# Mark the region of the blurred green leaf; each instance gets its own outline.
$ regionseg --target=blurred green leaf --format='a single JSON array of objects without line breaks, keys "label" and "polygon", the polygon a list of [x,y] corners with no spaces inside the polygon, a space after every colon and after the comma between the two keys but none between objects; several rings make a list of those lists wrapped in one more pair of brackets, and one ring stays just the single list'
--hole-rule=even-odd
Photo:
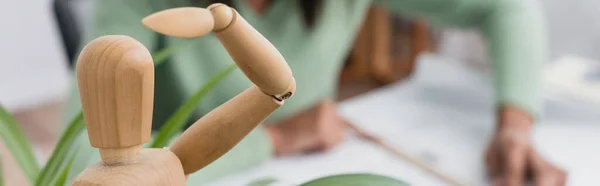
[{"label": "blurred green leaf", "polygon": [[274,178],[263,178],[261,179],[260,179],[253,181],[246,186],[267,186],[276,182],[278,180]]},{"label": "blurred green leaf", "polygon": [[40,168],[33,152],[32,146],[27,139],[21,129],[17,122],[11,114],[4,108],[0,104],[0,135],[3,139],[4,142],[30,181],[35,180]]},{"label": "blurred green leaf", "polygon": [[154,54],[153,55],[154,66],[156,67],[163,63],[171,56],[176,52],[182,48],[183,48],[192,43],[190,42],[183,42],[177,45],[170,45],[167,47],[159,51]]},{"label": "blurred green leaf", "polygon": [[70,158],[68,162],[65,166],[60,172],[61,172],[59,176],[55,182],[54,183],[55,186],[65,186],[67,181],[67,178],[73,163],[77,155],[78,151],[78,148]]},{"label": "blurred green leaf", "polygon": [[336,175],[323,177],[300,185],[301,186],[346,186],[350,185],[355,186],[387,186],[410,186],[405,182],[388,177],[380,175],[370,174],[342,174],[340,175]]},{"label": "blurred green leaf", "polygon": [[59,171],[58,171],[61,166],[69,156],[70,151],[80,134],[84,131],[85,127],[85,123],[83,119],[83,113],[80,111],[75,118],[71,121],[66,130],[62,135],[59,140],[59,142],[53,152],[51,157],[42,171],[35,183],[35,185],[42,185],[45,183],[49,183],[53,180],[58,176]]},{"label": "blurred green leaf", "polygon": [[187,99],[167,121],[161,128],[155,138],[153,142],[151,143],[150,148],[161,148],[167,146],[171,139],[185,126],[186,122],[191,116],[196,107],[200,104],[203,99],[215,86],[232,72],[237,66],[234,64],[232,64],[211,78],[205,85],[204,85],[197,90],[191,97]]}]

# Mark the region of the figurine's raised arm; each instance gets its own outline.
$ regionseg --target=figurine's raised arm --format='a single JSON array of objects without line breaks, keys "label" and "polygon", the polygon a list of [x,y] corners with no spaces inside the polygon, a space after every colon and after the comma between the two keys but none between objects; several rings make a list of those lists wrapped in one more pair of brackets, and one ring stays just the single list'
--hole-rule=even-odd
[{"label": "figurine's raised arm", "polygon": [[153,30],[160,33],[171,36],[188,38],[199,37],[206,35],[213,31],[239,67],[253,83],[259,87],[265,94],[272,95],[281,100],[290,96],[295,90],[295,82],[293,78],[292,73],[284,58],[272,44],[241,17],[237,11],[223,4],[213,4],[206,9],[189,7],[169,9],[158,12],[147,17],[143,21],[144,25]]},{"label": "figurine's raised arm", "polygon": [[143,20],[144,25],[157,32],[170,36],[190,38],[203,36],[214,32],[238,66],[255,85],[198,120],[179,137],[170,148],[178,157],[181,161],[186,175],[192,173],[204,167],[226,153],[253,129],[273,112],[282,105],[284,100],[292,96],[295,90],[295,82],[291,70],[282,56],[272,44],[241,17],[236,10],[223,4],[213,4],[206,9],[189,7],[169,9],[150,15]]}]

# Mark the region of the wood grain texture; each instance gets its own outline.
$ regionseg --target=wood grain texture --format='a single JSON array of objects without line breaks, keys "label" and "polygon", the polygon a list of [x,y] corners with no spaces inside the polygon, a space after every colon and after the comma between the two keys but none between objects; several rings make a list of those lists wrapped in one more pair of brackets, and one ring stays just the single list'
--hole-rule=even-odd
[{"label": "wood grain texture", "polygon": [[265,38],[242,18],[234,9],[222,4],[212,4],[209,10],[198,8],[178,8],[162,11],[147,17],[142,22],[149,28],[167,35],[183,37],[198,37],[214,31],[238,66],[255,85],[251,87],[198,120],[175,141],[168,153],[149,149],[144,150],[141,154],[141,145],[148,141],[150,136],[154,90],[154,69],[151,55],[141,43],[127,36],[105,36],[94,40],[87,45],[80,56],[77,66],[77,74],[84,115],[92,146],[99,148],[103,162],[88,168],[75,180],[74,185],[183,185],[187,174],[193,173],[211,163],[231,149],[258,125],[283,104],[283,100],[289,98],[294,93],[296,86],[291,70],[278,50]]},{"label": "wood grain texture", "polygon": [[216,32],[223,30],[228,27],[231,23],[235,21],[234,11],[229,11],[229,7],[227,5],[220,3],[214,3],[207,7],[208,10],[211,11],[215,24],[214,30],[212,31],[218,31]]},{"label": "wood grain texture", "polygon": [[[225,25],[222,23],[230,23],[225,28],[215,31],[218,38],[229,53],[232,58],[248,78],[266,94],[281,97],[287,93],[291,94],[295,92],[296,84],[290,68],[281,54],[267,39],[250,25],[236,10],[222,4],[210,5],[210,10],[215,18],[216,25]],[[230,14],[232,15],[231,20],[227,20]]]},{"label": "wood grain texture", "polygon": [[141,145],[150,139],[154,89],[154,68],[151,55],[141,43],[131,37],[111,35],[98,38],[90,42],[83,50],[79,57],[76,69],[79,89],[84,117],[88,131],[91,145],[98,148],[121,148]]},{"label": "wood grain texture", "polygon": [[154,89],[154,66],[150,53],[139,41],[127,36],[112,35],[100,37],[92,41],[85,47],[80,56],[77,65],[77,75],[84,116],[92,146],[99,148],[102,161],[91,166],[78,175],[72,185],[132,186],[136,185],[145,186],[173,185],[178,186],[185,185],[185,177],[181,163],[174,153],[166,149],[142,149],[142,145],[150,139]]},{"label": "wood grain texture", "polygon": [[210,11],[204,8],[192,7],[181,7],[177,8],[169,9],[157,12],[146,17],[142,21],[143,25],[144,25],[152,30],[165,35],[186,38],[192,38],[204,36],[212,32],[214,28],[215,24],[213,17]]},{"label": "wood grain texture", "polygon": [[142,145],[136,145],[136,146],[121,148],[105,148],[99,149],[100,154],[102,160],[105,165],[109,165],[126,164],[136,161],[138,159],[142,149]]},{"label": "wood grain texture", "polygon": [[106,166],[101,163],[95,164],[89,167],[80,174],[72,184],[74,186],[96,186],[100,185],[105,186],[184,186],[186,179],[183,173],[183,169],[179,160],[172,152],[166,149],[144,149],[139,159],[135,162],[126,165]]},{"label": "wood grain texture", "polygon": [[209,6],[208,9],[189,7],[175,8],[164,10],[153,14],[143,19],[143,24],[150,29],[163,34],[171,36],[188,38],[204,36],[213,30],[221,42],[237,65],[251,81],[267,94],[275,96],[282,99],[287,99],[295,92],[296,84],[290,68],[281,54],[265,37],[256,30],[234,9],[224,4],[216,3]]},{"label": "wood grain texture", "polygon": [[284,103],[276,100],[272,97],[261,92],[256,86],[252,86],[240,94],[207,114],[197,121],[182,134],[173,144],[170,148],[177,156],[181,161],[186,175],[194,172],[204,167],[223,155],[233,147],[274,111]]}]

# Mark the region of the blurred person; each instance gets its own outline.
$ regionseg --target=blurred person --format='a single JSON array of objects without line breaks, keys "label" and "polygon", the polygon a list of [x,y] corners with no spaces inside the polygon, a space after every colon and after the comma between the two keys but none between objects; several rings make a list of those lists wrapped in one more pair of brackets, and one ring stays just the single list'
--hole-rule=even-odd
[{"label": "blurred person", "polygon": [[[104,35],[117,34],[133,36],[152,51],[188,42],[188,46],[181,49],[165,63],[156,69],[154,120],[153,126],[156,130],[183,101],[215,74],[218,69],[223,69],[234,62],[214,35],[192,40],[161,36],[144,27],[140,22],[142,18],[155,12],[169,8],[187,6],[206,7],[213,3],[224,3],[237,9],[242,16],[274,45],[283,55],[293,71],[297,84],[297,90],[293,98],[277,111],[229,152],[210,165],[189,177],[188,183],[194,185],[206,182],[235,171],[255,165],[272,157],[327,150],[342,142],[347,122],[338,114],[334,100],[338,76],[368,9],[374,3],[379,3],[394,12],[413,17],[425,18],[431,25],[476,29],[483,33],[488,42],[494,64],[497,111],[497,130],[487,152],[487,166],[490,177],[497,185],[520,185],[527,179],[525,175],[532,175],[532,180],[538,185],[564,185],[566,174],[540,156],[531,144],[532,125],[538,121],[541,113],[542,99],[541,95],[540,68],[546,57],[546,31],[539,2],[535,0],[392,0],[173,0],[103,0],[96,3],[93,25],[84,42]],[[235,71],[208,95],[197,111],[194,120],[252,85],[241,71]],[[71,178],[87,166],[100,160],[98,152],[89,146],[89,140],[86,133],[79,141],[80,151]],[[66,117],[71,119],[80,108],[77,86],[74,82]]]},{"label": "blurred person", "polygon": [[[63,110],[63,106],[69,90],[69,74],[66,57],[60,43],[60,36],[51,13],[51,0],[18,1],[10,0],[0,0],[0,24],[2,28],[0,36],[0,55],[2,59],[0,63],[0,104],[14,116],[31,145],[41,165],[51,153],[58,139],[60,130],[59,126],[60,116]],[[29,185],[27,179],[22,172],[15,159],[4,144],[4,139],[0,137],[0,158],[2,162],[2,172],[5,185]]]}]

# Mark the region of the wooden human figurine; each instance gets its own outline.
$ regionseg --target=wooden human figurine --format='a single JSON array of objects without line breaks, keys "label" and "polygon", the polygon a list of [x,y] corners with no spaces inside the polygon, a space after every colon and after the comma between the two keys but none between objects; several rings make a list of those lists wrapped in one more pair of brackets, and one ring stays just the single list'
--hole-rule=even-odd
[{"label": "wooden human figurine", "polygon": [[139,41],[127,36],[113,35],[100,37],[88,43],[79,57],[76,69],[83,111],[91,145],[99,149],[102,161],[87,168],[73,181],[72,185],[142,185],[146,186],[159,185],[185,185],[186,176],[206,166],[227,152],[261,122],[284,103],[295,92],[295,82],[290,69],[284,59],[274,46],[244,20],[234,9],[222,4],[215,4],[205,8],[177,8],[162,11],[149,16],[143,20],[144,25],[162,34],[179,37],[201,37],[213,31],[228,51],[238,66],[255,85],[251,87],[199,119],[189,128],[169,147],[158,149],[146,149],[141,146],[150,140],[154,92],[154,67],[150,53]]}]

